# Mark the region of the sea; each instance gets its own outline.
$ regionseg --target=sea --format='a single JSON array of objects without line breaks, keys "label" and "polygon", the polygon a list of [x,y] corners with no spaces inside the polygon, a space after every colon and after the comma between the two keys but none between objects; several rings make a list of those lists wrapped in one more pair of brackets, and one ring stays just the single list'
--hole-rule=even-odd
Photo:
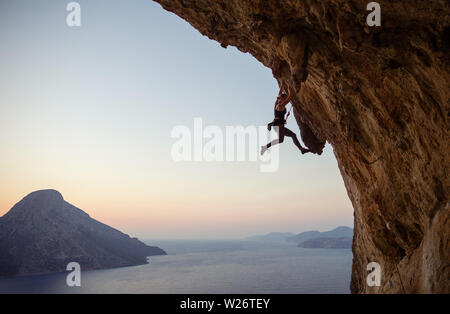
[{"label": "sea", "polygon": [[108,294],[112,293],[139,294],[143,293],[158,294],[288,294],[310,294],[314,293],[349,294],[352,257],[351,249],[315,249],[299,248],[293,243],[277,242],[269,243],[238,240],[162,240],[152,239],[144,242],[163,248],[169,255],[149,257],[149,263],[144,265],[102,270],[81,271],[81,287],[69,287],[66,282],[67,273],[61,273],[0,279],[0,293],[31,293],[42,294],[63,293]]}]

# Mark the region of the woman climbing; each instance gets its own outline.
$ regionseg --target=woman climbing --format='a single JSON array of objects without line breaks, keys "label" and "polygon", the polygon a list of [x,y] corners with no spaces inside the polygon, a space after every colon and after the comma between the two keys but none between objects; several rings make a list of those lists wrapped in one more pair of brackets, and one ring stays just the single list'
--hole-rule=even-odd
[{"label": "woman climbing", "polygon": [[303,154],[310,152],[310,150],[302,147],[295,133],[285,127],[286,121],[285,117],[286,113],[286,105],[291,101],[292,97],[296,92],[292,90],[289,91],[289,95],[287,95],[283,86],[281,86],[278,96],[275,103],[274,113],[275,117],[273,121],[267,125],[270,132],[272,126],[274,126],[275,130],[278,134],[278,139],[274,140],[266,145],[261,147],[261,156],[272,146],[284,142],[284,136],[291,137],[294,143]]}]

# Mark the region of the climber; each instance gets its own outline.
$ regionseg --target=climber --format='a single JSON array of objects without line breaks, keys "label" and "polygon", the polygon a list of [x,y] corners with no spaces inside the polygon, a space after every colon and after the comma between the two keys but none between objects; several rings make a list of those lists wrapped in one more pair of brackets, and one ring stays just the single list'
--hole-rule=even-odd
[{"label": "climber", "polygon": [[292,97],[296,92],[293,90],[289,90],[289,95],[287,95],[283,86],[281,86],[278,96],[275,103],[274,114],[275,116],[274,121],[268,124],[268,130],[270,131],[272,126],[274,126],[275,130],[278,134],[278,139],[271,142],[266,145],[261,147],[261,155],[263,155],[270,147],[279,143],[283,143],[285,136],[291,137],[294,143],[301,152],[303,154],[310,152],[310,150],[302,147],[295,133],[285,127],[286,122],[285,118],[286,112],[286,105],[291,101]]}]

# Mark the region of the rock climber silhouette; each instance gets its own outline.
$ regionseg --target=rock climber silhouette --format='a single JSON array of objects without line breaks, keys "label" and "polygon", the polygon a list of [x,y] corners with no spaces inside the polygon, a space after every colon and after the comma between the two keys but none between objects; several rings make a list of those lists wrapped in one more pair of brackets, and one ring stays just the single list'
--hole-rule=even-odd
[{"label": "rock climber silhouette", "polygon": [[[302,147],[295,133],[286,127],[285,127],[287,116],[285,120],[286,110],[286,106],[291,100],[295,92],[292,88],[289,91],[289,96],[286,92],[284,86],[281,86],[278,96],[275,103],[274,110],[274,121],[268,124],[268,130],[270,131],[272,127],[275,127],[275,130],[278,134],[278,139],[272,141],[264,146],[261,147],[261,156],[272,146],[284,142],[284,136],[291,137],[294,143],[301,152],[303,154],[310,152],[310,150],[306,148]],[[288,117],[290,113],[289,111]]]}]

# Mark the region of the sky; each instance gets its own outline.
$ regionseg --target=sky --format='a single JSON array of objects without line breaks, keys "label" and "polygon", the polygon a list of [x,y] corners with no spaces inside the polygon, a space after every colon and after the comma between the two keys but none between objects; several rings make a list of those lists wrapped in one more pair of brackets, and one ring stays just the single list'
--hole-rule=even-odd
[{"label": "sky", "polygon": [[[66,1],[0,0],[0,198],[0,217],[31,191],[54,188],[63,194],[65,200],[89,213],[92,217],[131,235],[146,238],[206,239],[237,238],[276,231],[296,233],[312,229],[324,231],[340,225],[353,226],[353,212],[331,146],[327,146],[322,156],[310,154],[302,156],[288,138],[280,147],[280,165],[277,172],[261,173],[258,162],[175,162],[170,153],[176,140],[170,136],[174,127],[181,125],[193,128],[194,118],[201,117],[204,125],[227,126],[264,126],[273,119],[273,105],[279,88],[270,71],[251,56],[231,47],[226,49],[201,34],[179,17],[162,9],[157,3],[147,0],[111,1],[78,1],[81,7],[81,26],[71,28],[66,25]],[[287,126],[295,132],[300,132],[292,116]]]}]

